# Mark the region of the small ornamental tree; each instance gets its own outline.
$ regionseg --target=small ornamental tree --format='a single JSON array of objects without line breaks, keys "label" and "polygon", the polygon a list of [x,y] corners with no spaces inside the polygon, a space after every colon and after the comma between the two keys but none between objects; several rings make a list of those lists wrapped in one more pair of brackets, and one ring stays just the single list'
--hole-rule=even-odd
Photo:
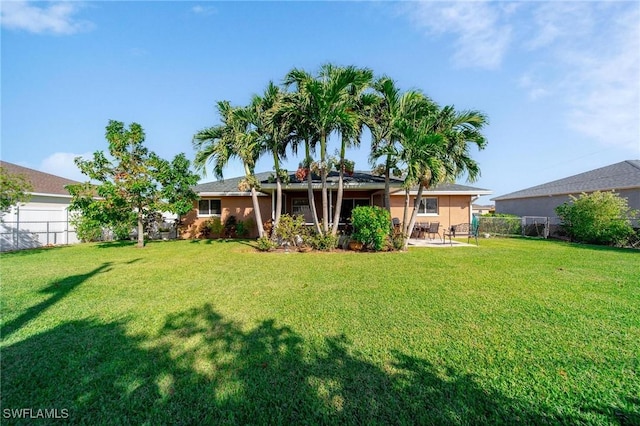
[{"label": "small ornamental tree", "polygon": [[352,223],[353,229],[352,238],[362,243],[367,247],[374,250],[379,251],[383,250],[386,242],[392,231],[392,225],[389,211],[376,206],[357,206],[352,211]]},{"label": "small ornamental tree", "polygon": [[32,186],[23,176],[7,172],[4,168],[0,167],[0,213],[8,212],[12,206],[21,203],[27,202],[30,198],[29,192],[33,190]]},{"label": "small ornamental tree", "polygon": [[92,160],[75,159],[75,163],[86,176],[96,183],[88,182],[67,187],[72,196],[71,209],[79,212],[94,223],[100,223],[113,229],[120,229],[128,224],[137,224],[138,236],[138,247],[144,247],[144,220],[147,215],[155,211],[170,211],[180,215],[188,212],[197,196],[190,188],[197,183],[198,176],[189,170],[190,163],[183,154],[177,155],[171,163],[162,159],[144,146],[145,135],[141,126],[134,122],[127,129],[122,122],[110,120],[106,128],[106,138],[108,142],[110,159],[101,151],[95,152]]},{"label": "small ornamental tree", "polygon": [[562,223],[571,239],[579,242],[608,245],[624,245],[634,232],[630,222],[631,218],[637,216],[638,212],[629,209],[627,199],[613,192],[603,192],[597,191],[590,194],[583,193],[578,197],[571,196],[571,201],[557,207],[556,212],[561,219]]}]

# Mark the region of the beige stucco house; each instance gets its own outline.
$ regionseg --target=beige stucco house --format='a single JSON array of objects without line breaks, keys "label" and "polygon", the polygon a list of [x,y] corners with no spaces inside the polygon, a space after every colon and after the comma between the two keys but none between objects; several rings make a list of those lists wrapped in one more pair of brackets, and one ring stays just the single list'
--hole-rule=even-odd
[{"label": "beige stucco house", "polygon": [[[249,191],[240,191],[237,186],[243,178],[233,178],[198,185],[194,188],[200,197],[192,212],[183,219],[183,237],[196,236],[198,224],[212,217],[219,217],[223,223],[231,214],[238,220],[253,222],[254,215],[251,197]],[[418,217],[418,222],[439,222],[442,230],[459,223],[470,223],[472,213],[472,203],[480,196],[492,194],[489,190],[456,184],[443,184],[423,192],[423,201],[420,207]],[[361,205],[383,205],[384,189],[384,178],[370,173],[356,171],[353,175],[344,177],[344,192],[340,218],[341,223],[350,217],[352,208]],[[304,216],[307,223],[312,224],[312,216],[308,201],[307,182],[301,182],[291,173],[288,184],[283,185],[283,213]],[[258,173],[257,178],[261,183],[259,202],[262,218],[265,223],[272,218],[275,211],[276,186],[272,178],[273,172]],[[401,180],[391,179],[391,216],[402,220],[405,196]],[[333,218],[338,182],[338,172],[331,172],[328,178],[330,212],[328,217]],[[322,215],[321,194],[321,181],[315,176],[313,182],[317,214],[320,219]],[[257,236],[257,230],[254,226],[250,233],[251,238]],[[418,191],[410,192],[413,201]]]}]

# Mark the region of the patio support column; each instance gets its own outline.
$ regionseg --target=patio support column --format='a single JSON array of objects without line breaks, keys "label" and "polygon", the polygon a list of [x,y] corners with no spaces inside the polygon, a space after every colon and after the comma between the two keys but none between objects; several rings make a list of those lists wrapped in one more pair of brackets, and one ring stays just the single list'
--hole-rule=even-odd
[{"label": "patio support column", "polygon": [[275,201],[274,192],[276,191],[272,191],[271,196],[271,219],[274,220],[275,218]]}]

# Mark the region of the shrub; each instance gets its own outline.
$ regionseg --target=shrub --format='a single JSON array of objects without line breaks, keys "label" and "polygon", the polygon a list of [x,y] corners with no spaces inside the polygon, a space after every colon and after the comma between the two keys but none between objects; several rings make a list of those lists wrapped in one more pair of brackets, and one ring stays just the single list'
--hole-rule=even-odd
[{"label": "shrub", "polygon": [[103,230],[102,224],[98,221],[87,217],[86,216],[78,215],[71,220],[72,225],[75,227],[76,234],[80,241],[85,242],[89,242],[98,241],[102,240],[102,236]]},{"label": "shrub", "polygon": [[557,207],[556,212],[561,219],[562,223],[572,240],[587,243],[610,245],[625,245],[634,232],[629,219],[638,213],[629,209],[627,199],[613,192],[603,192],[597,191],[590,194],[582,194],[577,198],[570,195],[571,201]]},{"label": "shrub", "polygon": [[220,218],[214,217],[201,222],[199,226],[198,225],[197,235],[203,238],[219,238],[222,234],[223,228],[222,223]]},{"label": "shrub", "polygon": [[236,235],[239,237],[243,238],[247,236],[249,231],[245,222],[241,220],[239,220],[238,222],[237,220],[235,231],[236,229]]},{"label": "shrub", "polygon": [[385,209],[375,206],[358,206],[353,209],[352,214],[352,222],[353,230],[352,239],[362,243],[369,248],[378,251],[383,250],[388,237],[391,235],[392,229],[391,218],[389,212]]},{"label": "shrub", "polygon": [[257,239],[257,246],[258,250],[263,251],[270,251],[276,248],[277,247],[277,243],[276,243],[268,237],[264,236]]},{"label": "shrub", "polygon": [[235,216],[231,215],[225,220],[224,225],[224,232],[223,236],[227,238],[233,237],[236,232],[237,221]]},{"label": "shrub", "polygon": [[306,230],[304,226],[304,218],[302,215],[294,216],[287,214],[282,214],[279,219],[278,223],[274,230],[275,238],[283,244],[287,243],[291,246],[299,246],[303,240],[306,233]]},{"label": "shrub", "polygon": [[304,241],[313,248],[317,250],[324,251],[330,251],[336,248],[338,244],[338,237],[330,234],[326,235],[316,233],[306,237]]}]

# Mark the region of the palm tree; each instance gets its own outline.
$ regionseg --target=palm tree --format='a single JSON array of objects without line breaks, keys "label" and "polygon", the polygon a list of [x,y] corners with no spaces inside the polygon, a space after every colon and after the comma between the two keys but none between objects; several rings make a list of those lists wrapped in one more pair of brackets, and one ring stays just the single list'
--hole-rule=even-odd
[{"label": "palm tree", "polygon": [[283,171],[280,165],[282,161],[286,160],[286,154],[287,148],[292,139],[292,123],[286,119],[286,115],[284,115],[282,106],[284,94],[273,82],[270,81],[262,96],[254,96],[250,106],[252,117],[247,117],[253,120],[253,124],[261,145],[264,150],[273,156],[276,186],[276,203],[274,217],[274,228],[277,227],[282,209],[282,193]]},{"label": "palm tree", "polygon": [[[487,141],[481,131],[488,121],[486,115],[478,111],[468,111],[456,112],[454,106],[446,106],[425,117],[417,128],[412,126],[400,126],[405,137],[405,160],[409,166],[405,186],[407,192],[410,186],[418,185],[418,191],[409,223],[405,230],[408,237],[411,233],[416,221],[418,209],[422,200],[423,190],[445,181],[452,181],[466,174],[469,182],[475,181],[481,175],[478,163],[471,158],[469,150],[471,145],[475,145],[480,150],[485,148]],[[407,217],[405,203],[405,219]]]},{"label": "palm tree", "polygon": [[199,131],[194,137],[194,147],[197,151],[194,163],[197,170],[206,172],[205,165],[213,160],[213,168],[215,176],[219,179],[223,179],[223,169],[233,157],[237,157],[242,161],[245,174],[245,184],[250,188],[258,232],[260,237],[264,236],[264,231],[257,193],[258,183],[255,177],[255,164],[261,153],[261,148],[257,132],[252,127],[252,112],[250,108],[233,108],[228,101],[221,101],[216,105],[221,118],[222,124]]},{"label": "palm tree", "polygon": [[379,98],[373,109],[369,120],[372,136],[372,145],[369,159],[373,167],[380,158],[384,158],[384,163],[380,166],[383,170],[385,180],[384,205],[390,212],[390,176],[393,171],[395,175],[400,172],[402,135],[399,130],[400,121],[411,122],[429,113],[430,102],[420,91],[412,90],[402,93],[391,78],[384,76],[379,78],[372,84]]},{"label": "palm tree", "polygon": [[377,101],[377,97],[372,93],[363,93],[370,85],[372,77],[371,71],[364,69],[358,71],[360,74],[356,79],[350,90],[352,106],[347,109],[347,112],[350,117],[339,129],[341,136],[341,144],[337,166],[339,175],[338,186],[332,229],[332,235],[337,235],[343,198],[346,148],[353,146],[359,146],[363,127],[369,122],[368,118],[371,117],[371,110]]},{"label": "palm tree", "polygon": [[356,126],[357,113],[353,110],[354,104],[352,100],[353,94],[358,92],[354,88],[362,86],[361,78],[371,72],[367,70],[360,70],[353,66],[345,67],[337,67],[330,64],[326,64],[321,67],[316,79],[305,71],[297,69],[291,70],[285,78],[285,85],[296,85],[300,104],[304,109],[306,116],[305,124],[308,128],[308,134],[318,137],[320,159],[319,167],[322,189],[322,233],[326,236],[329,232],[329,208],[327,186],[327,178],[330,167],[327,151],[328,139],[332,133]]}]

